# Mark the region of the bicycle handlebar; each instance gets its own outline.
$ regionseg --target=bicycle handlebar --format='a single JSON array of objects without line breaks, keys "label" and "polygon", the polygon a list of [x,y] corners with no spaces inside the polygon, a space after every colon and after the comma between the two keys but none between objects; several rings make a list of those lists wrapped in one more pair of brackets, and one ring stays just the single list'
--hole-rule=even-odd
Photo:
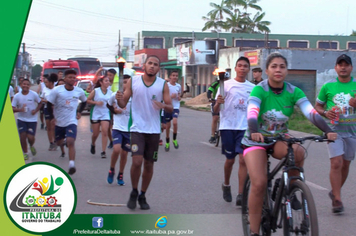
[{"label": "bicycle handlebar", "polygon": [[278,136],[274,137],[264,137],[264,142],[267,143],[273,143],[277,141],[283,141],[288,143],[289,144],[293,144],[298,143],[302,144],[303,142],[307,140],[311,140],[317,142],[334,142],[333,140],[329,140],[324,136],[308,136],[300,138],[291,137],[280,134]]}]

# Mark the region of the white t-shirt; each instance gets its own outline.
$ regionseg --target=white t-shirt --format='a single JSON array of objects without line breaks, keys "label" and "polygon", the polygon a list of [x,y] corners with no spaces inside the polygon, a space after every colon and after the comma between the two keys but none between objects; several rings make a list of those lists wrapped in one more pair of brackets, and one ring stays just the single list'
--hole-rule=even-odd
[{"label": "white t-shirt", "polygon": [[44,82],[41,82],[40,85],[41,89],[40,87],[40,94],[39,92],[40,96],[41,96],[43,92],[46,87]]},{"label": "white t-shirt", "polygon": [[112,94],[112,92],[111,90],[107,90],[106,94],[103,94],[103,93],[100,87],[94,89],[95,93],[93,100],[96,101],[102,101],[103,103],[103,105],[101,106],[97,105],[93,105],[91,109],[90,115],[90,119],[93,120],[110,120],[110,112],[108,108],[107,107],[108,100],[109,100]]},{"label": "white t-shirt", "polygon": [[17,90],[17,93],[21,93],[22,91],[22,89],[20,85],[18,85],[16,86]]},{"label": "white t-shirt", "polygon": [[66,127],[72,124],[77,125],[78,122],[76,118],[78,103],[78,99],[85,103],[87,99],[84,92],[81,88],[74,86],[74,90],[68,91],[65,87],[65,85],[61,86],[58,86],[54,88],[47,99],[51,103],[54,105],[54,114],[56,121],[56,125],[60,127]]},{"label": "white t-shirt", "polygon": [[9,94],[10,98],[13,98],[14,96],[14,91],[12,86],[10,84],[9,89]]},{"label": "white t-shirt", "polygon": [[23,107],[25,104],[27,111],[25,112],[18,112],[17,118],[22,121],[25,122],[37,122],[37,113],[34,115],[31,114],[31,111],[36,109],[41,100],[39,96],[35,91],[29,90],[29,93],[25,95],[21,93],[20,92],[15,95],[13,100],[12,103],[12,107],[18,108],[19,109]]},{"label": "white t-shirt", "polygon": [[[45,98],[43,99],[48,100],[48,98],[50,94],[53,90],[54,88],[51,89],[47,87],[46,87],[42,90],[41,97],[41,98]],[[47,103],[45,103],[44,107],[47,108]]]},{"label": "white t-shirt", "polygon": [[172,94],[176,94],[176,97],[175,98],[171,98],[172,100],[173,109],[179,109],[180,107],[180,101],[178,99],[181,93],[181,85],[177,83],[174,85],[173,85],[170,83],[168,83],[169,90],[170,92],[170,97]]},{"label": "white t-shirt", "polygon": [[[247,104],[248,98],[251,92],[255,85],[248,81],[243,82],[239,82],[234,79],[231,79],[224,82],[225,102],[224,108],[220,110],[220,123],[219,130],[247,130]],[[220,92],[220,86],[216,95],[216,99]]]},{"label": "white t-shirt", "polygon": [[118,106],[116,98],[115,99],[116,93],[113,93],[111,97],[108,102],[109,105],[122,111],[122,113],[113,115],[113,121],[114,121],[113,125],[113,129],[118,130],[125,132],[129,132],[129,126],[128,128],[130,115],[131,107],[131,97],[129,100],[125,108],[123,109]]},{"label": "white t-shirt", "polygon": [[161,102],[163,99],[163,94],[164,84],[167,82],[163,79],[157,76],[152,85],[146,86],[143,81],[142,76],[134,76],[132,79],[132,93],[131,114],[132,124],[130,128],[130,132],[136,132],[150,134],[160,134],[161,132],[160,109],[156,109],[153,104],[153,100]]}]

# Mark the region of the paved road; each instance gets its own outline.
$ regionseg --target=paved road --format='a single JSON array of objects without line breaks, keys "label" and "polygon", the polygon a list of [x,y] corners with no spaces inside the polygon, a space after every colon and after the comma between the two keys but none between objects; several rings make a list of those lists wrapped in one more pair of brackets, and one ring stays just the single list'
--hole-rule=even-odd
[{"label": "paved road", "polygon": [[[87,200],[109,203],[127,203],[131,187],[129,176],[129,169],[132,161],[129,155],[124,175],[126,186],[110,185],[105,182],[111,158],[100,159],[101,142],[99,137],[97,143],[97,155],[92,155],[89,150],[90,144],[89,114],[83,115],[78,124],[78,135],[76,143],[76,163],[77,171],[72,177],[76,186],[78,198],[75,214],[199,214],[199,218],[204,220],[206,226],[216,229],[215,235],[219,235],[223,231],[225,235],[242,235],[240,209],[234,206],[234,203],[226,203],[222,198],[221,184],[223,179],[223,171],[224,157],[220,153],[220,149],[208,144],[211,117],[210,113],[182,108],[179,120],[179,129],[178,140],[181,147],[177,150],[171,147],[170,152],[165,152],[162,145],[159,150],[158,161],[155,165],[155,172],[150,186],[146,194],[147,200],[151,207],[150,211],[144,211],[137,209],[133,211],[123,207],[106,207],[87,205]],[[331,215],[331,202],[327,196],[330,186],[328,177],[329,163],[325,144],[311,143],[308,149],[309,155],[305,162],[306,176],[316,202],[319,220],[320,235],[356,235],[355,230],[356,210],[355,195],[356,173],[355,166],[351,165],[349,177],[343,191],[343,200],[345,207],[345,213],[340,216]],[[31,157],[27,162],[44,161],[53,163],[67,170],[68,168],[68,156],[60,158],[60,151],[48,152],[48,142],[45,130],[38,129],[36,137],[36,146],[38,153],[36,157]],[[234,197],[237,193],[237,163],[232,174],[232,191]],[[111,155],[112,150],[107,150],[107,155]],[[298,137],[303,133],[294,132]],[[281,231],[274,235],[281,235]]]}]

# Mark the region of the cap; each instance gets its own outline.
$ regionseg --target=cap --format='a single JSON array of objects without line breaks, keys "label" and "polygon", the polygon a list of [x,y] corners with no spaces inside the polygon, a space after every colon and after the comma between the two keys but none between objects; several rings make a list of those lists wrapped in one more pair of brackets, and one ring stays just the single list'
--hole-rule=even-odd
[{"label": "cap", "polygon": [[253,68],[252,71],[253,72],[262,72],[262,69],[259,67],[255,67],[257,68]]},{"label": "cap", "polygon": [[345,54],[343,54],[339,56],[336,61],[336,64],[338,64],[343,60],[347,63],[351,65],[352,65],[352,61],[350,57]]}]

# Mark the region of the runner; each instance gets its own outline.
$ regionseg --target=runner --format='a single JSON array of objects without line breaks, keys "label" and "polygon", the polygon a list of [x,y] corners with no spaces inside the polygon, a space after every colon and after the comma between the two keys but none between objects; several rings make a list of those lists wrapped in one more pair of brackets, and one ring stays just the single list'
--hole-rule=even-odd
[{"label": "runner", "polygon": [[170,73],[168,85],[170,91],[170,95],[172,100],[173,110],[174,108],[173,113],[169,113],[165,112],[166,130],[166,142],[165,151],[168,152],[170,148],[170,133],[171,121],[173,118],[173,144],[175,149],[179,149],[179,145],[176,139],[177,139],[178,125],[178,118],[180,105],[181,95],[182,97],[181,85],[177,83],[178,77],[178,71],[174,70]]},{"label": "runner", "polygon": [[[131,100],[129,100],[127,105],[123,110],[118,106],[117,101],[115,97],[117,93],[113,93],[108,103],[108,107],[113,114],[113,128],[112,132],[113,142],[113,151],[111,157],[110,169],[108,174],[107,181],[110,185],[112,183],[115,173],[115,166],[120,154],[120,163],[119,172],[117,178],[117,184],[121,186],[125,185],[123,178],[124,169],[127,161],[127,156],[130,149],[130,144],[129,121],[131,105]],[[123,82],[124,86],[124,90],[127,85],[127,81],[132,77],[129,75],[124,75],[124,80]]]},{"label": "runner", "polygon": [[[37,90],[37,94],[41,97],[43,97],[43,91],[46,87],[44,80],[48,78],[48,75],[42,77],[42,81],[39,85]],[[45,123],[44,120],[44,106],[42,106],[40,110],[39,116],[40,116],[41,125],[41,129],[44,129],[45,128],[44,123]]]},{"label": "runner", "polygon": [[94,89],[88,97],[87,103],[92,105],[90,115],[90,119],[92,126],[93,132],[92,137],[92,141],[90,151],[93,155],[96,152],[95,147],[95,142],[99,135],[101,127],[102,147],[101,158],[106,158],[106,147],[108,139],[108,134],[110,122],[110,112],[107,107],[107,103],[110,98],[112,94],[111,90],[107,90],[110,85],[110,81],[108,77],[105,77],[98,80]]},{"label": "runner", "polygon": [[[55,130],[56,141],[58,146],[62,145],[65,138],[66,138],[66,145],[68,146],[69,158],[69,169],[68,173],[71,175],[76,172],[75,161],[75,141],[77,133],[77,120],[81,118],[81,112],[85,109],[87,99],[82,89],[78,87],[74,86],[76,79],[76,70],[66,70],[64,74],[65,78],[65,85],[58,86],[53,90],[48,98],[47,108],[50,115],[55,114],[56,123]],[[77,111],[78,103],[78,99],[82,101],[82,103]],[[52,110],[54,105],[54,111]]]},{"label": "runner", "polygon": [[24,155],[24,159],[27,160],[28,158],[28,150],[27,141],[29,142],[32,155],[35,156],[37,152],[34,146],[35,141],[35,137],[37,125],[37,113],[40,109],[42,105],[40,97],[34,91],[30,90],[30,81],[27,79],[23,79],[21,83],[21,92],[17,93],[14,97],[12,102],[13,112],[19,112],[17,119],[17,125],[19,133],[22,150]]},{"label": "runner", "polygon": [[14,90],[12,86],[10,84],[9,89],[9,94],[11,102],[12,102],[14,95]]},{"label": "runner", "polygon": [[[118,91],[116,94],[117,103],[121,108],[125,108],[131,96],[132,97],[131,110],[131,116],[132,124],[130,128],[131,136],[131,146],[132,156],[131,177],[132,189],[127,206],[130,209],[136,209],[137,199],[141,209],[146,210],[151,209],[146,200],[145,194],[152,179],[153,173],[154,162],[157,161],[160,131],[160,110],[163,109],[168,112],[173,112],[168,86],[164,80],[156,76],[159,70],[160,61],[157,56],[152,55],[148,56],[143,66],[144,72],[144,76],[134,76],[129,82],[124,94]],[[138,190],[138,184],[141,174],[142,163],[143,164],[142,183],[140,196]]]},{"label": "runner", "polygon": [[42,102],[44,105],[44,113],[46,125],[48,139],[50,143],[48,151],[53,151],[57,150],[57,146],[55,142],[55,123],[54,116],[51,116],[48,111],[47,106],[47,99],[49,96],[54,87],[55,80],[56,82],[57,80],[57,74],[53,73],[47,78],[44,78],[44,81],[45,87],[42,91]]},{"label": "runner", "polygon": [[220,85],[218,80],[216,80],[216,81],[212,83],[210,87],[208,88],[207,95],[208,98],[211,103],[212,122],[211,127],[211,137],[209,140],[210,143],[216,143],[215,133],[217,129],[217,125],[219,118],[219,113],[215,113],[213,108],[215,104],[215,99],[217,92],[218,89]]}]

